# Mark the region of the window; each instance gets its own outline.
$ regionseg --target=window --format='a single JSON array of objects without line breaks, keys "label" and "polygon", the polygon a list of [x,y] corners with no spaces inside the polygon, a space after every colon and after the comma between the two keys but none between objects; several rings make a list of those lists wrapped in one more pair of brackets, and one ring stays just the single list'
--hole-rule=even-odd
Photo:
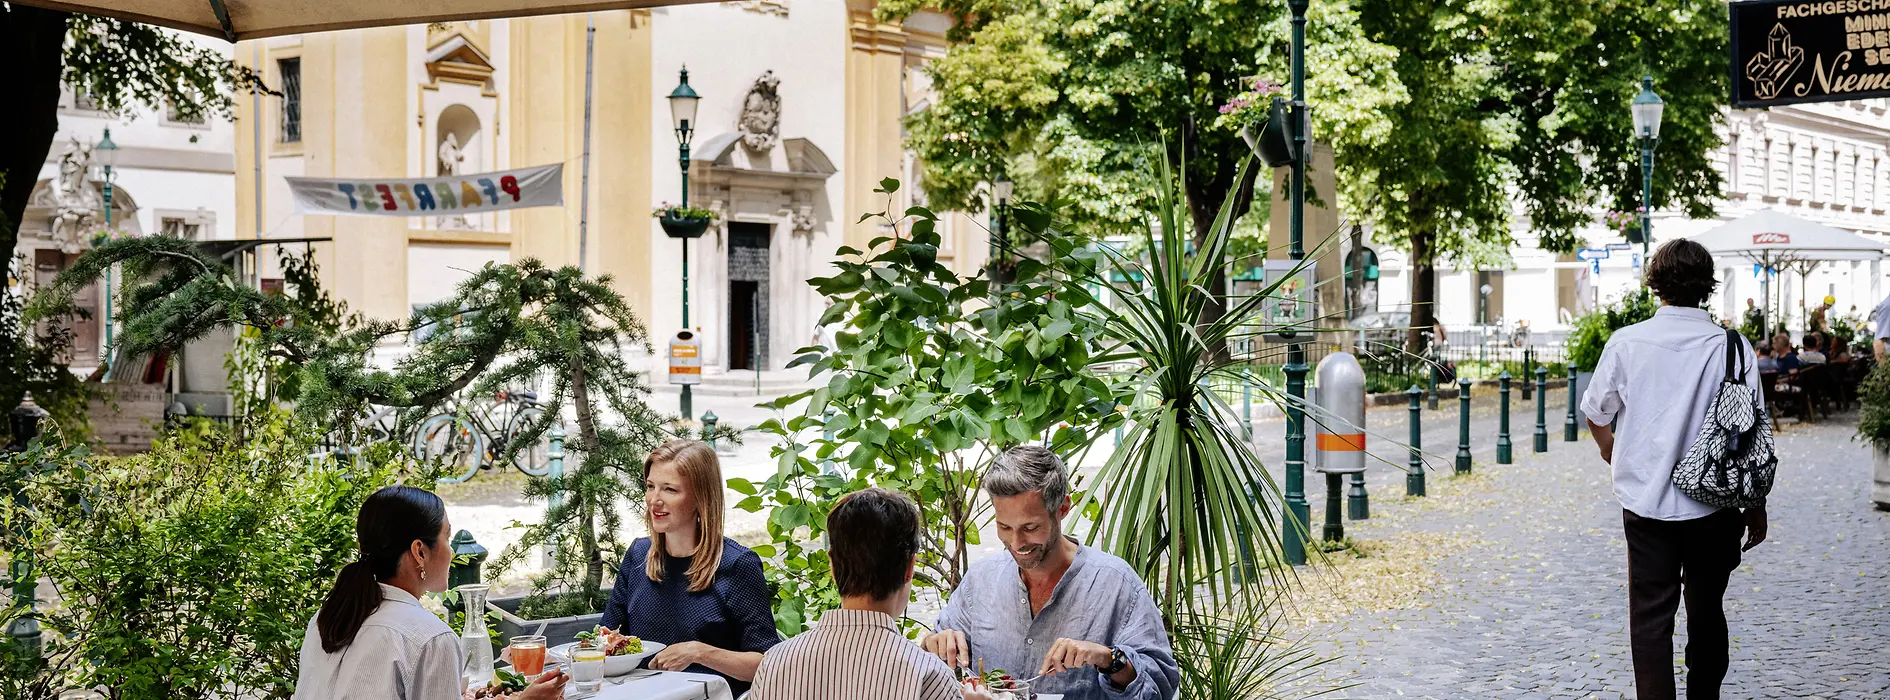
[{"label": "window", "polygon": [[84,111],[100,111],[100,108],[95,99],[81,86],[76,85],[71,87],[73,95],[73,109]]},{"label": "window", "polygon": [[161,221],[161,232],[163,236],[192,241],[199,240],[201,232],[201,224],[185,218],[175,217],[164,217]]},{"label": "window", "polygon": [[296,143],[301,141],[300,121],[301,115],[300,90],[300,58],[291,58],[277,61],[282,93],[280,121],[281,127],[280,141],[284,143]]},{"label": "window", "polygon": [[205,114],[200,113],[194,116],[186,117],[181,113],[175,104],[167,104],[165,116],[165,121],[169,123],[182,125],[199,126],[207,124]]}]

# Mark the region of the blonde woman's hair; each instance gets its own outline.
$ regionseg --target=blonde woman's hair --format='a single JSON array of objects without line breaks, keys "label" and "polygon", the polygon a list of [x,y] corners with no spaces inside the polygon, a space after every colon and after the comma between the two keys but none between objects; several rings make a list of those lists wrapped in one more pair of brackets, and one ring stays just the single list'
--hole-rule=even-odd
[{"label": "blonde woman's hair", "polygon": [[[704,442],[677,438],[666,441],[650,453],[643,464],[646,481],[656,464],[670,464],[675,466],[696,504],[697,541],[688,570],[689,592],[700,592],[708,589],[713,583],[723,552],[723,523],[724,503],[723,484],[718,459],[713,449]],[[661,582],[664,573],[667,549],[664,534],[655,531],[645,508],[645,525],[650,533],[651,547],[646,559],[646,574],[652,582]]]}]

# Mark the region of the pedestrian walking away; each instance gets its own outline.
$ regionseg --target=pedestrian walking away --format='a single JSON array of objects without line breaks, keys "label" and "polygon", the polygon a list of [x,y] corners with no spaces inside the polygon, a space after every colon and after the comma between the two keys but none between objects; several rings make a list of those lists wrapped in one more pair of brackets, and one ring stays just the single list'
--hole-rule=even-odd
[{"label": "pedestrian walking away", "polygon": [[1717,325],[1701,306],[1717,287],[1711,255],[1699,244],[1682,238],[1663,245],[1648,264],[1645,283],[1663,302],[1653,319],[1621,329],[1609,339],[1581,405],[1603,459],[1612,466],[1614,492],[1621,504],[1628,551],[1629,633],[1637,695],[1642,700],[1665,700],[1677,697],[1672,645],[1675,613],[1683,598],[1687,607],[1688,630],[1686,687],[1688,699],[1717,698],[1729,664],[1728,626],[1722,600],[1742,553],[1766,539],[1766,516],[1763,504],[1743,509],[1723,508],[1696,500],[1674,484],[1675,468],[1692,449],[1723,382],[1743,380],[1743,387],[1760,386],[1754,350]]}]

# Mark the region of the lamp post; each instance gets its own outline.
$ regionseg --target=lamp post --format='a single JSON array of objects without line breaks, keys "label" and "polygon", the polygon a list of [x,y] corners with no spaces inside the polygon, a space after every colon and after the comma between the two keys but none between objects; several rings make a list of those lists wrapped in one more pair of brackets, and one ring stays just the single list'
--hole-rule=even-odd
[{"label": "lamp post", "polygon": [[[113,169],[120,149],[111,138],[109,128],[105,128],[101,142],[95,145],[94,150],[103,167],[103,204],[105,223],[108,234],[113,228]],[[105,357],[101,361],[109,364],[109,353],[113,343],[112,293],[114,282],[113,269],[109,265],[105,277],[103,306],[104,346]]]},{"label": "lamp post", "polygon": [[[1303,341],[1289,340],[1284,370],[1288,395],[1286,430],[1285,481],[1285,509],[1290,515],[1284,520],[1284,556],[1290,565],[1304,564],[1306,560],[1305,529],[1310,517],[1310,509],[1304,493],[1305,440],[1304,421],[1305,378],[1308,371]],[[1291,62],[1292,104],[1288,126],[1293,145],[1291,167],[1289,223],[1289,259],[1297,261],[1305,257],[1303,246],[1308,112],[1305,97],[1305,37],[1306,15],[1310,0],[1287,0],[1291,14]]]},{"label": "lamp post", "polygon": [[1644,76],[1642,80],[1642,91],[1632,100],[1631,107],[1634,132],[1641,145],[1641,167],[1643,175],[1642,210],[1642,270],[1646,269],[1651,241],[1651,221],[1652,203],[1651,198],[1653,155],[1657,146],[1664,103],[1658,95],[1652,91],[1652,76]]},{"label": "lamp post", "polygon": [[[680,83],[667,98],[671,110],[673,127],[679,144],[679,164],[682,182],[681,206],[688,207],[690,147],[700,98],[688,83],[688,73],[685,66],[680,72]],[[682,325],[685,330],[690,329],[689,312],[689,292],[688,251],[690,239],[682,237],[679,241],[682,248]],[[686,383],[680,386],[680,407],[683,420],[692,419],[692,387]]]}]

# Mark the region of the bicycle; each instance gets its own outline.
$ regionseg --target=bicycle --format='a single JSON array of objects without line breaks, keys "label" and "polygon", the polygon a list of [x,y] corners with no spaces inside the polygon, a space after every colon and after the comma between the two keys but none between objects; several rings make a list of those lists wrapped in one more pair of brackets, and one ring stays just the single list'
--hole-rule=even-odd
[{"label": "bicycle", "polygon": [[[501,456],[506,446],[513,444],[520,434],[545,415],[534,393],[500,391],[487,411],[476,411],[463,402],[456,410],[433,415],[421,422],[413,436],[413,453],[423,461],[440,460],[451,466],[449,475],[438,479],[441,483],[465,482],[481,469],[491,469]],[[550,470],[548,439],[542,436],[534,444],[516,449],[511,460],[513,466],[529,476],[546,476]]]},{"label": "bicycle", "polygon": [[317,444],[333,455],[358,454],[373,444],[397,440],[397,407],[384,406],[355,421],[351,434],[345,434],[339,427],[324,436]]}]

